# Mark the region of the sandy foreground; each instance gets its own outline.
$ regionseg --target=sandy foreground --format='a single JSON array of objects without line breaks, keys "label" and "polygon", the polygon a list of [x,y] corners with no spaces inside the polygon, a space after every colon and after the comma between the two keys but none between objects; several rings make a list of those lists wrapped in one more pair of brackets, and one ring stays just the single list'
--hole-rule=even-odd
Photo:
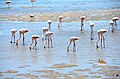
[{"label": "sandy foreground", "polygon": [[37,22],[42,21],[46,21],[50,19],[53,21],[58,21],[58,17],[59,15],[63,15],[64,17],[64,22],[78,22],[80,21],[80,17],[84,15],[85,17],[86,15],[86,20],[109,20],[113,18],[115,16],[116,16],[120,17],[120,9],[113,9],[109,10],[101,10],[89,11],[75,12],[69,12],[55,13],[43,13],[45,14],[36,13],[32,14],[34,15],[34,18],[30,18],[29,15],[30,14],[26,14],[20,15],[21,14],[11,15],[8,14],[4,15],[0,15],[0,20],[1,20],[5,21],[3,20],[18,21],[32,21]]}]

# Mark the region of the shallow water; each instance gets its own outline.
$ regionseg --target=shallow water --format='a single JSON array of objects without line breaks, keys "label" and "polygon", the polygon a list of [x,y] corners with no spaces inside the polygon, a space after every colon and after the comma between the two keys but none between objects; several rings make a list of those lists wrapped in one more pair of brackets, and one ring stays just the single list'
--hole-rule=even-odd
[{"label": "shallow water", "polygon": [[116,9],[120,9],[120,0],[38,0],[33,4],[35,8],[31,8],[32,5],[30,1],[28,0],[11,0],[12,2],[12,4],[10,4],[10,8],[8,9],[6,4],[5,3],[6,0],[0,0],[0,13],[1,15],[10,14],[22,14],[27,13],[25,14],[32,13],[49,13],[64,12],[82,11],[100,10]]},{"label": "shallow water", "polygon": [[[47,23],[48,22],[26,22],[8,21],[0,21],[0,68],[0,72],[4,72],[8,70],[15,70],[20,72],[18,73],[27,73],[27,72],[35,70],[50,69],[54,70],[58,72],[67,73],[74,70],[81,69],[90,69],[90,71],[86,72],[78,73],[84,75],[88,75],[88,79],[92,77],[91,76],[95,75],[89,73],[97,71],[100,69],[102,69],[102,66],[106,67],[113,66],[115,66],[120,67],[120,61],[119,63],[120,57],[120,26],[120,21],[118,22],[118,26],[116,31],[113,34],[109,29],[109,21],[107,20],[100,20],[98,21],[94,21],[95,24],[94,29],[94,39],[92,42],[90,39],[90,27],[89,25],[90,21],[86,21],[85,26],[83,32],[80,32],[80,23],[78,22],[63,22],[61,29],[60,31],[57,27],[57,22],[53,22],[52,24],[51,31],[55,32],[54,33],[52,39],[53,37],[53,48],[48,48],[44,49],[42,43],[41,39],[42,38],[38,39],[37,50],[29,50],[29,48],[28,48],[31,42],[31,36],[34,34],[39,34],[41,37],[42,33],[42,27],[48,26]],[[25,45],[22,45],[21,40],[19,42],[19,46],[17,47],[13,44],[10,43],[11,34],[10,30],[12,29],[15,28],[18,30],[22,28],[26,28],[29,29],[29,32],[25,34]],[[102,29],[100,28],[104,28],[108,30],[109,31],[105,34],[106,48],[100,49],[101,48],[97,49],[95,48],[95,44],[97,40],[97,30]],[[72,36],[76,36],[80,38],[80,40],[76,42],[77,47],[77,51],[75,52],[72,51],[72,45],[70,48],[70,52],[66,52],[68,51],[66,49],[69,43],[69,38]],[[77,64],[78,66],[68,68],[64,68],[60,70],[59,69],[49,68],[50,67],[55,64],[60,64],[62,63],[73,64]],[[17,77],[13,75],[7,74],[8,75],[0,76],[1,78],[10,77],[17,78]],[[103,59],[106,63],[105,65],[101,65],[102,64],[98,63],[98,59]],[[103,74],[95,74],[99,76],[100,75],[102,79],[103,78],[107,78],[108,77]],[[16,40],[19,36],[19,32],[17,32],[16,35]],[[93,67],[96,66],[101,66],[100,68]],[[21,66],[23,66],[23,68],[18,68]],[[120,68],[117,69],[120,70]]]}]

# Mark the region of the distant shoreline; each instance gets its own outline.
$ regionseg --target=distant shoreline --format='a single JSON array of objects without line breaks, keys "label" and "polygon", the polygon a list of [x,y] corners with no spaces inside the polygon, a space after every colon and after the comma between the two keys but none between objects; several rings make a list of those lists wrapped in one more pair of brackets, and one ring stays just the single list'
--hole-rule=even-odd
[{"label": "distant shoreline", "polygon": [[80,17],[84,15],[85,17],[86,15],[86,19],[87,21],[90,20],[110,20],[114,17],[116,17],[114,16],[120,17],[120,9],[113,9],[109,10],[100,10],[88,11],[74,12],[68,12],[54,13],[46,13],[42,14],[38,13],[34,13],[34,18],[30,18],[29,15],[30,14],[25,14],[19,15],[21,14],[12,15],[6,14],[8,15],[0,15],[0,21],[21,21],[25,22],[28,21],[39,22],[43,22],[48,20],[52,20],[52,21],[56,22],[58,21],[58,17],[59,15],[63,15],[64,17],[63,21],[66,22],[80,22]]}]

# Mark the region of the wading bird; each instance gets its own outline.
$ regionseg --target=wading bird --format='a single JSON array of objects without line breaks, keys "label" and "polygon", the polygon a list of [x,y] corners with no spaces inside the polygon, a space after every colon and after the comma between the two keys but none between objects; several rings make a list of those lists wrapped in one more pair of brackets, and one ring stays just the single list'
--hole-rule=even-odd
[{"label": "wading bird", "polygon": [[94,37],[93,29],[94,23],[92,22],[90,24],[91,30],[91,34],[90,37],[92,41]]},{"label": "wading bird", "polygon": [[41,38],[40,37],[39,35],[32,35],[32,42],[29,47],[30,51],[31,49],[31,47],[34,42],[33,50],[34,48],[35,50],[37,43],[37,38]]},{"label": "wading bird", "polygon": [[112,21],[110,21],[110,25],[112,26],[112,31],[113,33],[115,29],[114,25],[114,22]]},{"label": "wading bird", "polygon": [[16,42],[16,47],[18,44],[19,39],[20,41],[21,35],[23,35],[23,46],[25,44],[24,41],[25,39],[24,34],[28,32],[30,30],[26,29],[20,29],[19,32],[20,35]]},{"label": "wading bird", "polygon": [[5,2],[8,6],[9,9],[9,4],[13,3],[11,2],[13,1],[7,1]]},{"label": "wading bird", "polygon": [[51,29],[51,26],[52,20],[48,20],[48,28]]},{"label": "wading bird", "polygon": [[45,43],[45,39],[46,41],[45,34],[47,31],[48,33],[48,28],[47,27],[43,27],[42,30],[43,31],[42,36],[42,41],[44,45]]},{"label": "wading bird", "polygon": [[117,17],[113,17],[112,19],[115,24],[115,25],[117,29],[117,21],[120,19]]},{"label": "wading bird", "polygon": [[58,27],[59,29],[62,24],[62,21],[63,17],[61,14],[58,19]]},{"label": "wading bird", "polygon": [[77,37],[70,37],[70,42],[67,48],[68,53],[69,52],[69,48],[72,42],[73,42],[73,52],[77,51],[76,50],[76,45],[75,41],[80,39]]},{"label": "wading bird", "polygon": [[[10,41],[11,43],[15,43],[15,34],[17,31],[16,29],[11,29],[12,36]],[[12,42],[12,38],[14,40],[14,42]],[[14,38],[14,39],[13,38]]]},{"label": "wading bird", "polygon": [[35,0],[31,0],[32,6],[33,8],[33,3],[37,1]]},{"label": "wading bird", "polygon": [[[46,48],[45,43],[46,45],[46,41],[48,41],[48,48],[52,47],[50,48],[54,47],[52,45],[52,38],[53,32],[49,31],[45,33],[45,37],[46,39],[44,44],[44,48]],[[50,45],[51,45],[51,46],[50,47]]]},{"label": "wading bird", "polygon": [[101,29],[99,30],[98,31],[98,39],[96,43],[96,48],[98,48],[98,43],[101,37],[101,50],[102,48],[102,41],[105,49],[105,39],[103,34],[107,32],[107,30],[105,29]]},{"label": "wading bird", "polygon": [[80,17],[81,21],[81,32],[83,29],[84,24],[85,16],[82,16]]}]

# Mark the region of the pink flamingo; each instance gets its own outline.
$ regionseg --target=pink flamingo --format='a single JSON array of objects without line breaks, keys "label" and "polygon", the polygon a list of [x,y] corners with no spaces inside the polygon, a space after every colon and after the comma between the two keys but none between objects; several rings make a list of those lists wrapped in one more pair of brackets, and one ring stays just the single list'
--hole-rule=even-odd
[{"label": "pink flamingo", "polygon": [[31,47],[35,40],[35,43],[33,47],[33,49],[36,47],[37,43],[37,38],[41,38],[40,37],[39,35],[32,35],[32,42],[29,47],[30,51],[31,49]]},{"label": "pink flamingo", "polygon": [[32,6],[33,8],[33,3],[37,1],[35,0],[31,0]]},{"label": "pink flamingo", "polygon": [[70,42],[67,48],[68,53],[69,52],[69,48],[72,42],[73,42],[73,51],[76,51],[76,45],[75,41],[80,39],[77,37],[70,37]]},{"label": "pink flamingo", "polygon": [[[51,37],[53,34],[54,33],[49,31],[45,33],[45,38],[49,38],[47,39],[48,41],[48,48],[50,48],[50,41],[51,43],[51,49],[53,47],[52,44],[52,38]],[[45,48],[46,48],[45,44],[44,47]],[[45,41],[45,43],[46,43],[46,42]]]},{"label": "pink flamingo", "polygon": [[7,1],[4,3],[8,4],[8,8],[9,8],[9,4],[13,3],[11,2],[13,1]]},{"label": "pink flamingo", "polygon": [[114,31],[115,27],[114,26],[114,22],[112,21],[110,21],[110,25],[112,26],[112,33]]},{"label": "pink flamingo", "polygon": [[15,33],[18,31],[15,29],[11,29],[12,36],[10,42],[12,43],[12,38],[14,38],[14,42],[13,43],[15,43]]},{"label": "pink flamingo", "polygon": [[19,31],[20,37],[17,39],[16,44],[17,47],[18,43],[19,39],[20,41],[21,35],[23,35],[23,46],[24,44],[24,38],[25,40],[24,34],[28,32],[30,30],[26,29],[20,29]]},{"label": "pink flamingo", "polygon": [[113,17],[112,19],[115,24],[115,25],[117,29],[117,21],[120,19],[117,17]]},{"label": "pink flamingo", "polygon": [[58,27],[59,29],[62,23],[63,16],[61,15],[60,14],[58,21]]},{"label": "pink flamingo", "polygon": [[98,48],[98,43],[101,37],[101,50],[102,48],[102,41],[103,39],[103,44],[105,49],[105,39],[103,34],[107,32],[107,30],[105,29],[101,29],[99,30],[98,31],[98,39],[96,43],[96,48]]},{"label": "pink flamingo", "polygon": [[92,22],[90,23],[91,31],[91,39],[92,41],[94,37],[93,30],[94,23]]},{"label": "pink flamingo", "polygon": [[82,16],[80,17],[81,21],[81,31],[84,29],[82,29],[84,25],[85,16]]},{"label": "pink flamingo", "polygon": [[50,30],[51,28],[51,26],[52,20],[48,20],[48,24],[50,26],[48,26]]}]

